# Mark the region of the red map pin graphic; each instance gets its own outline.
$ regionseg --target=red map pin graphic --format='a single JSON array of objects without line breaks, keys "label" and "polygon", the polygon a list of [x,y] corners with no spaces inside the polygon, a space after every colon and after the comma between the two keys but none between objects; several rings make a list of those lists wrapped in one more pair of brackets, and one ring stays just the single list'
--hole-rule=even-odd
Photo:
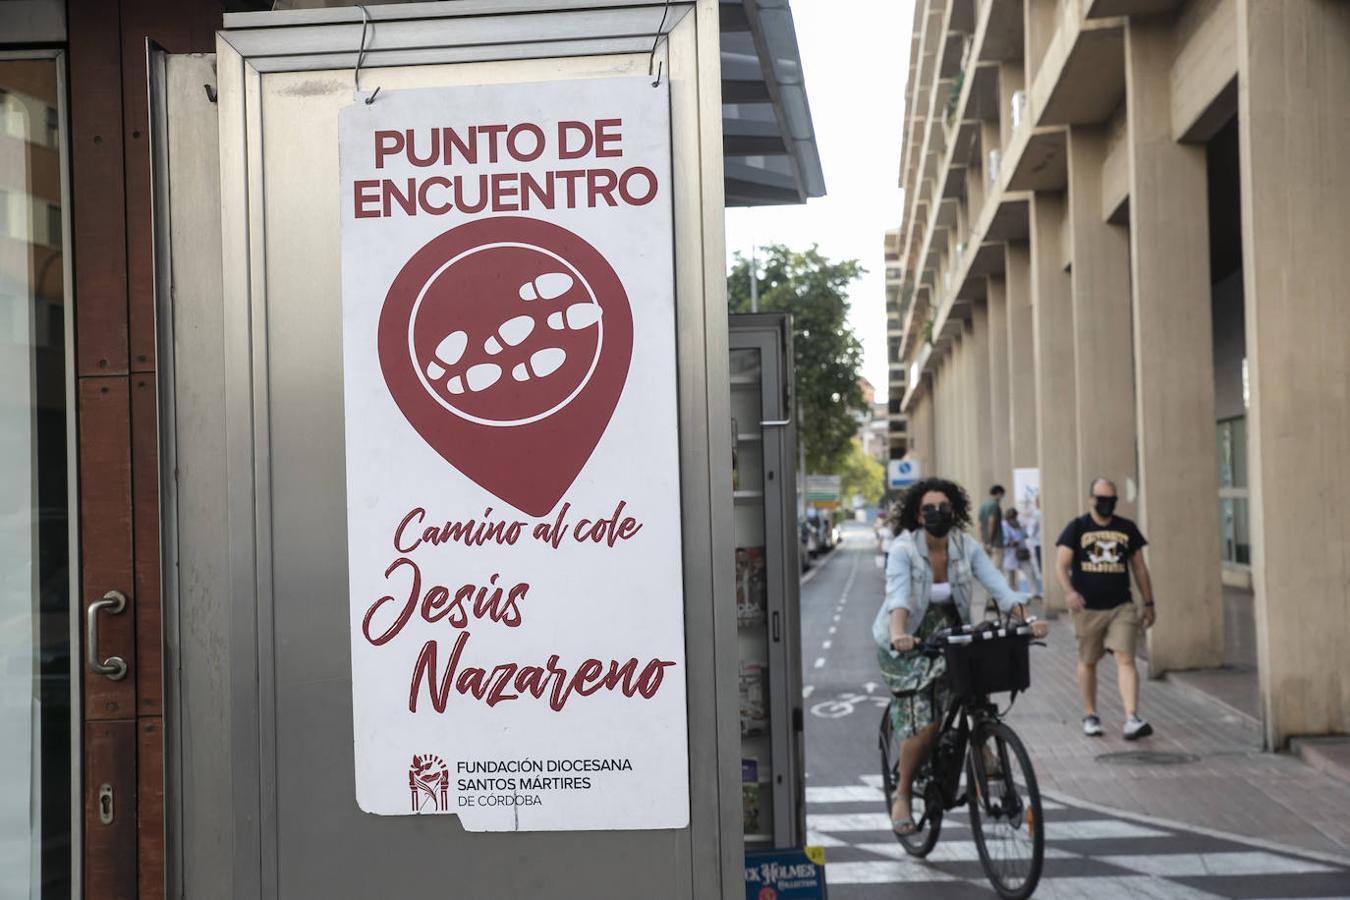
[{"label": "red map pin graphic", "polygon": [[378,349],[384,379],[399,409],[422,438],[456,469],[494,495],[530,515],[541,516],[551,511],[576,479],[608,425],[629,371],[633,338],[631,310],[624,287],[608,261],[584,239],[557,225],[526,217],[493,217],[462,224],[432,239],[408,260],[389,289],[379,320]]}]

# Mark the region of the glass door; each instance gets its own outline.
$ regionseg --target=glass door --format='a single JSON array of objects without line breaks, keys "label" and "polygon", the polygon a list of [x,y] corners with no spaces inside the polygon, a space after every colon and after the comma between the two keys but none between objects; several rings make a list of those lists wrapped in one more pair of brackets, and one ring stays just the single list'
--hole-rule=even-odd
[{"label": "glass door", "polygon": [[764,445],[761,418],[764,361],[759,347],[746,347],[730,351],[732,471],[735,529],[735,591],[740,658],[739,677],[743,826],[747,848],[763,849],[775,846],[774,826],[774,761],[770,693],[771,664],[764,475]]},{"label": "glass door", "polygon": [[38,54],[0,53],[0,473],[0,709],[0,896],[7,898],[70,897],[72,872],[72,749],[71,617],[70,414],[67,332],[66,218],[62,57],[50,52]]},{"label": "glass door", "polygon": [[795,483],[795,434],[790,415],[790,322],[783,314],[750,314],[730,317],[731,456],[733,479],[736,615],[738,628],[743,824],[746,851],[800,846],[804,840],[804,789],[802,771],[801,696],[798,593],[799,571]]}]

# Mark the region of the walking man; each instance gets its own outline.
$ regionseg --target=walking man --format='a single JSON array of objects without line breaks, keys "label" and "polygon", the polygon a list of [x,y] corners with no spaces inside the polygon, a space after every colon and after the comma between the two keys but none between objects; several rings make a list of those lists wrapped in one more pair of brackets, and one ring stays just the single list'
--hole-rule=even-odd
[{"label": "walking man", "polygon": [[[1090,512],[1070,521],[1057,540],[1057,574],[1073,617],[1078,646],[1077,677],[1084,709],[1083,732],[1090,736],[1101,736],[1104,731],[1096,710],[1097,664],[1108,649],[1115,657],[1120,692],[1127,719],[1122,736],[1129,741],[1151,735],[1152,727],[1138,715],[1138,675],[1134,658],[1140,627],[1150,628],[1156,620],[1152,587],[1142,548],[1148,543],[1133,521],[1113,514],[1118,499],[1116,485],[1108,479],[1098,478],[1090,485]],[[1131,596],[1130,569],[1133,573],[1144,603],[1141,614]]]},{"label": "walking man", "polygon": [[1001,501],[1005,493],[1003,486],[994,483],[989,492],[990,496],[981,506],[978,512],[978,518],[981,542],[985,551],[996,568],[1002,570],[1004,549],[1003,524],[1003,516],[1001,508]]}]

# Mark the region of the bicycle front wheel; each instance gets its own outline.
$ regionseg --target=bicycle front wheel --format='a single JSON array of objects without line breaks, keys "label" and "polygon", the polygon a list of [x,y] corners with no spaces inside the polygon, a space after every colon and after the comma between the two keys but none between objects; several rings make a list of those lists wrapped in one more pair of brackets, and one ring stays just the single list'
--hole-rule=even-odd
[{"label": "bicycle front wheel", "polygon": [[[932,764],[925,762],[914,782],[912,790],[911,817],[915,824],[923,823],[921,829],[909,835],[896,835],[897,840],[909,855],[920,858],[927,857],[937,842],[940,834],[943,811],[940,801],[934,802],[939,793],[929,788]],[[883,787],[888,819],[891,818],[899,776],[899,766],[901,741],[893,730],[889,705],[883,711],[879,731]]]},{"label": "bicycle front wheel", "polygon": [[967,764],[967,787],[971,827],[982,866],[997,893],[1006,900],[1023,900],[1031,896],[1039,881],[1044,860],[1044,825],[1041,800],[1035,774],[1024,746],[1013,730],[1002,721],[979,725],[972,737]]}]

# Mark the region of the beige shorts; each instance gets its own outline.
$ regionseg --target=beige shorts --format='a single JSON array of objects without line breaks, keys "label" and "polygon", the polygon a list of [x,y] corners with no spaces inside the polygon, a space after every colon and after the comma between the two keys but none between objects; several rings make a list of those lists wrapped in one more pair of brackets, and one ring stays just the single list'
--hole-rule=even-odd
[{"label": "beige shorts", "polygon": [[1086,609],[1072,614],[1074,629],[1077,638],[1079,661],[1093,665],[1100,660],[1107,650],[1135,655],[1140,628],[1140,620],[1137,605],[1133,602],[1128,602],[1109,610]]}]

